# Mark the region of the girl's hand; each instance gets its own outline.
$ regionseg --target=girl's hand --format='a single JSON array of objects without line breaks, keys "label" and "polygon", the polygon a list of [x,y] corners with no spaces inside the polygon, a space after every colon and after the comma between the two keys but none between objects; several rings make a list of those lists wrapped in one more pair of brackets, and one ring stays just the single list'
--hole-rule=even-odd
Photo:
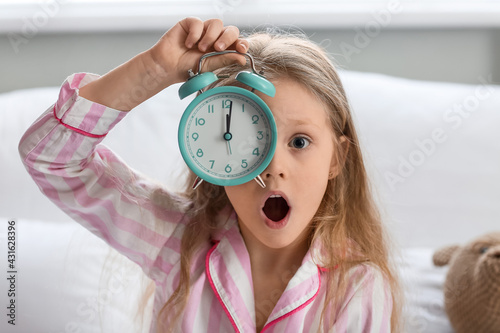
[{"label": "girl's hand", "polygon": [[[162,37],[152,48],[140,54],[96,80],[82,87],[79,92],[82,97],[118,110],[128,111],[170,85],[176,83],[185,81],[189,78],[188,69],[196,70],[201,56],[205,53],[214,51],[235,50],[245,54],[248,48],[248,41],[239,38],[239,29],[233,26],[224,27],[222,21],[217,19],[202,21],[197,18],[186,18],[178,23],[166,33]],[[235,54],[226,54],[208,58],[203,64],[203,71],[211,71],[217,68],[234,63],[246,64],[246,56]]]},{"label": "girl's hand", "polygon": [[[157,65],[156,70],[164,71],[170,84],[184,81],[188,79],[188,69],[196,70],[200,57],[204,54],[209,52],[229,50],[235,50],[242,53],[246,52],[248,48],[248,41],[239,38],[239,29],[234,26],[224,26],[222,21],[218,19],[211,19],[206,21],[202,21],[197,18],[190,17],[182,20],[161,37],[158,43],[151,48],[149,52],[155,64]],[[207,58],[203,63],[202,71],[212,71],[217,68],[225,66],[233,63],[246,64],[246,57],[236,54],[228,54]]]}]

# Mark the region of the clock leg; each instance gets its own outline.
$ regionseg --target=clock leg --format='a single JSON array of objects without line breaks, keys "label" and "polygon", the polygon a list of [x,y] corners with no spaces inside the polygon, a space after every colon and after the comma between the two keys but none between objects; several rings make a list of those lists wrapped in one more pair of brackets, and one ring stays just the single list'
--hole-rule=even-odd
[{"label": "clock leg", "polygon": [[259,174],[258,176],[253,179],[263,188],[266,188],[266,186],[264,182],[260,176]]},{"label": "clock leg", "polygon": [[194,190],[198,188],[197,187],[203,182],[203,179],[202,179],[198,177],[197,177],[194,182],[192,186],[192,187]]}]

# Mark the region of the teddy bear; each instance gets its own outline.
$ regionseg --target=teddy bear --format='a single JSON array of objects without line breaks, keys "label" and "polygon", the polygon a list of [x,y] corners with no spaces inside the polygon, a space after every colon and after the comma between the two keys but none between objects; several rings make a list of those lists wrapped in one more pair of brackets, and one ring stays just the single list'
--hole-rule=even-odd
[{"label": "teddy bear", "polygon": [[436,266],[449,265],[444,285],[444,296],[445,310],[456,333],[500,333],[500,232],[493,232],[481,236],[464,246],[453,245],[442,248],[436,251],[433,256],[433,261]]}]

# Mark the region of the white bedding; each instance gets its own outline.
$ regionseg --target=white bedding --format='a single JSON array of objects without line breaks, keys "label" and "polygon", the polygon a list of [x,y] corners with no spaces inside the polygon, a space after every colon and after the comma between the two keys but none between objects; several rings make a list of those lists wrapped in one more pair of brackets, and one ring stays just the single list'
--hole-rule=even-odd
[{"label": "white bedding", "polygon": [[[150,316],[145,318],[145,328],[135,326],[133,318],[137,312],[137,305],[141,298],[141,283],[146,287],[147,281],[139,267],[123,257],[109,247],[102,241],[76,223],[67,223],[22,219],[18,219],[16,224],[17,228],[17,256],[18,270],[16,306],[16,327],[9,326],[3,318],[0,323],[1,332],[45,332],[49,333],[76,332],[86,333],[111,332],[148,332]],[[7,279],[0,279],[0,290],[7,290]],[[6,244],[3,232],[1,243]],[[104,264],[108,269],[103,275]]]},{"label": "white bedding", "polygon": [[432,262],[432,256],[435,250],[431,248],[408,248],[402,251],[402,255],[398,262],[405,293],[405,308],[406,332],[411,333],[437,332],[444,333],[454,333],[445,314],[443,303],[443,286],[447,270],[445,267],[435,267]]}]

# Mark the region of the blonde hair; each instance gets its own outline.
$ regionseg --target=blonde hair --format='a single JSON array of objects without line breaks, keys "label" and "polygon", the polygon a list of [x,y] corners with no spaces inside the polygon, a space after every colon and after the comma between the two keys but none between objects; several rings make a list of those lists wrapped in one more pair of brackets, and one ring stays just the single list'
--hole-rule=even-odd
[{"label": "blonde hair", "polygon": [[[334,135],[334,146],[338,161],[343,161],[343,165],[337,177],[329,181],[327,189],[321,204],[311,224],[311,242],[318,240],[325,250],[321,259],[321,266],[328,269],[326,296],[321,319],[328,318],[330,326],[334,322],[336,313],[325,313],[331,309],[336,309],[343,299],[347,286],[347,273],[353,267],[361,263],[369,263],[377,267],[381,271],[389,285],[392,294],[393,306],[391,321],[392,332],[400,331],[400,314],[401,308],[399,283],[394,270],[390,263],[388,243],[379,213],[373,200],[363,160],[346,95],[334,65],[324,50],[303,36],[293,35],[288,33],[260,32],[248,36],[250,46],[248,51],[254,58],[257,70],[263,70],[264,76],[271,81],[280,78],[287,78],[297,81],[314,94],[326,106]],[[158,328],[164,329],[161,323],[178,319],[187,301],[190,289],[190,261],[196,250],[209,241],[211,232],[219,227],[216,221],[221,221],[217,217],[230,204],[223,187],[212,185],[205,182],[195,191],[190,188],[196,176],[192,173],[188,178],[185,194],[191,203],[190,219],[182,239],[181,246],[182,255],[179,285],[158,315]],[[230,78],[220,80],[213,85],[237,85],[233,75],[243,69],[238,65],[231,65],[218,70],[218,73],[231,74]],[[346,139],[347,145],[340,142],[342,137]]]}]

